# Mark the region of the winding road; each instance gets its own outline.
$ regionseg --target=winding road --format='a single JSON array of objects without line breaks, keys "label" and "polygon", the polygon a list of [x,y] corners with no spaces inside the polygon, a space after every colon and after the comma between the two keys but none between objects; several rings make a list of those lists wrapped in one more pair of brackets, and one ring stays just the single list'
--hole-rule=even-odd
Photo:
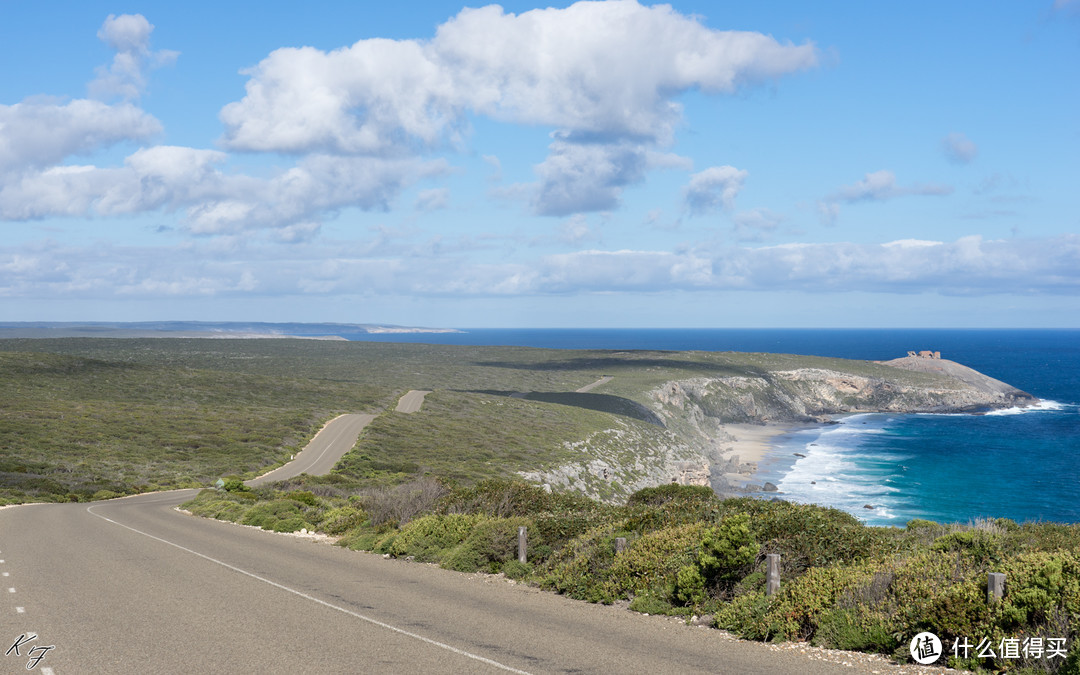
[{"label": "winding road", "polygon": [[[734,642],[713,631],[614,608],[578,602],[486,575],[468,575],[347,550],[304,539],[187,515],[174,508],[198,491],[181,490],[86,504],[38,504],[0,509],[1,639],[9,653],[0,657],[0,672],[26,672],[31,658],[42,656],[32,667],[45,675],[77,673],[293,673],[650,672],[799,673],[860,672],[755,644]],[[371,416],[357,415],[334,419],[292,463],[252,482],[323,470],[350,448]]]}]

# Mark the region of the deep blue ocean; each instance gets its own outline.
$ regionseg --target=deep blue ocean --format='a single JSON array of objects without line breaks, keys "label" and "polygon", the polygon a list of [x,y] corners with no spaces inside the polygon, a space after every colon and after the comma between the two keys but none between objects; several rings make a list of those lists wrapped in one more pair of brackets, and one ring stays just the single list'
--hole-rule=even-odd
[{"label": "deep blue ocean", "polygon": [[480,329],[454,334],[346,335],[355,340],[480,345],[510,345],[573,349],[642,349],[771,352],[877,360],[896,358],[911,350],[928,349],[1028,392],[1044,400],[1038,407],[983,415],[857,415],[841,418],[841,424],[799,431],[780,438],[776,458],[761,465],[755,480],[777,483],[785,499],[838,507],[873,525],[903,525],[913,517],[943,522],[965,522],[982,517],[1005,517],[1018,521],[1080,522],[1080,330],[644,329]]}]

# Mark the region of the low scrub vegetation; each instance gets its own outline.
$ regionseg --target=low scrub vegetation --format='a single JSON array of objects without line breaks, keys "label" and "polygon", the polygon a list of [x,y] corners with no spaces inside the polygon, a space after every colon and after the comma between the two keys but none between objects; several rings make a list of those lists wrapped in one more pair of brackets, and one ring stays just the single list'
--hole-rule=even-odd
[{"label": "low scrub vegetation", "polygon": [[[514,480],[488,479],[466,487],[425,479],[394,486],[323,495],[288,484],[253,489],[206,490],[186,506],[195,513],[285,532],[304,528],[339,536],[338,545],[431,563],[462,572],[498,572],[574,598],[600,603],[627,602],[632,610],[657,614],[711,616],[713,625],[755,640],[805,640],[824,647],[876,652],[907,661],[909,639],[921,631],[935,632],[949,648],[955,639],[1002,641],[1027,637],[1064,638],[1074,646],[1080,612],[1080,527],[1051,524],[1017,524],[1003,519],[955,526],[913,520],[906,529],[865,527],[844,512],[820,507],[751,499],[720,499],[704,488],[670,485],[638,491],[622,507],[604,504],[571,494],[552,494],[538,486]],[[1014,672],[1074,672],[1080,653],[1075,646],[1065,657],[1016,659],[948,657],[950,666]],[[765,554],[781,554],[783,583],[777,595],[766,596]],[[1006,573],[1009,591],[1000,603],[987,602],[987,572]],[[528,531],[527,562],[517,562],[518,528]],[[617,553],[616,539],[625,539],[625,549]]]},{"label": "low scrub vegetation", "polygon": [[0,498],[0,504],[33,501],[84,501],[159,489],[206,486],[225,474],[255,475],[289,459],[326,420],[342,412],[369,409],[379,400],[378,392],[367,387],[303,379],[156,364],[133,363],[116,354],[109,360],[50,353],[0,351]]}]

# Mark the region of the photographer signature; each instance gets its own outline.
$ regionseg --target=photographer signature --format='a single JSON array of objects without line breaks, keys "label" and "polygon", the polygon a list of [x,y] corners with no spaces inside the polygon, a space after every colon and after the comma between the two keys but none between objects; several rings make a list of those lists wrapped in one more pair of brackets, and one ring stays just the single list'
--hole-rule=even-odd
[{"label": "photographer signature", "polygon": [[26,666],[27,671],[36,668],[49,652],[55,648],[55,645],[43,646],[45,645],[31,646],[28,644],[37,639],[38,635],[24,633],[17,638],[11,646],[5,653],[5,657],[13,654],[17,657],[23,657],[21,649],[26,647],[26,657],[29,659]]}]

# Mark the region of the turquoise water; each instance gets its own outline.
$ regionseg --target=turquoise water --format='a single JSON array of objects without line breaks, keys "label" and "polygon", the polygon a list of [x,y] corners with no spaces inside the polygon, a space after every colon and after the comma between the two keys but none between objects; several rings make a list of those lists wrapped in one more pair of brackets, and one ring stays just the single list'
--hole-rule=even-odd
[{"label": "turquoise water", "polygon": [[1006,517],[1019,521],[1080,522],[1080,330],[628,330],[496,330],[488,329],[441,335],[347,336],[353,339],[461,344],[514,345],[560,348],[696,350],[777,352],[881,360],[902,356],[909,350],[929,349],[1024,390],[1044,400],[1038,407],[979,415],[858,415],[842,418],[841,424],[800,431],[783,438],[777,460],[762,466],[757,479],[777,483],[785,499],[836,506],[874,525],[902,525],[916,516],[942,522],[967,521],[980,517]]}]

